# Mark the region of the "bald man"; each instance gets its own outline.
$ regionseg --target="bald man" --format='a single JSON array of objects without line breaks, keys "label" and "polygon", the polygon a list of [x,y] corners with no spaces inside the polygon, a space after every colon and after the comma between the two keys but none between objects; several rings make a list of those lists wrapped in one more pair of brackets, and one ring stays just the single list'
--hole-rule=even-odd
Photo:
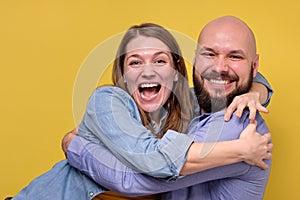
[{"label": "bald man", "polygon": [[[199,104],[201,108],[201,114],[214,112],[222,109],[224,105],[223,101],[225,95],[227,100],[226,105],[228,106],[235,96],[247,92],[251,86],[252,78],[256,75],[259,64],[259,56],[256,52],[256,44],[254,35],[250,28],[245,23],[239,19],[231,16],[226,16],[217,19],[207,24],[203,29],[199,35],[197,53],[195,57],[193,79],[195,92]],[[201,199],[201,196],[210,196],[211,199],[234,199],[238,200],[255,199],[262,199],[269,176],[269,170],[264,171],[256,167],[251,167],[248,171],[240,175],[221,179],[171,192],[167,194],[167,199],[177,199],[179,196],[184,199]],[[227,140],[226,136],[220,140]],[[271,166],[271,162],[268,161],[268,165]],[[242,118],[246,115],[243,113]],[[195,128],[198,125],[194,124]]]}]

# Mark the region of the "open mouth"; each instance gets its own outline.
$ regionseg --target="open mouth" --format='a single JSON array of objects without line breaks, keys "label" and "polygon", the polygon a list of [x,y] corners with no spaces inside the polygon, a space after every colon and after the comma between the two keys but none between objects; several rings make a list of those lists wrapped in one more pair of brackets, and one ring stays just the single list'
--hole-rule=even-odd
[{"label": "open mouth", "polygon": [[140,93],[142,98],[152,98],[156,96],[159,92],[161,88],[161,85],[157,83],[143,83],[139,85],[138,89]]}]

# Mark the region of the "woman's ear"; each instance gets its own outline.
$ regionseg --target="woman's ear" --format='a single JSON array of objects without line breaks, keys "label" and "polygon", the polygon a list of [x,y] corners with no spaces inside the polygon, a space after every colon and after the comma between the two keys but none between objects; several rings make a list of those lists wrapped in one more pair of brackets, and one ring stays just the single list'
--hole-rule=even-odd
[{"label": "woman's ear", "polygon": [[177,82],[178,80],[178,71],[175,72],[174,81]]}]

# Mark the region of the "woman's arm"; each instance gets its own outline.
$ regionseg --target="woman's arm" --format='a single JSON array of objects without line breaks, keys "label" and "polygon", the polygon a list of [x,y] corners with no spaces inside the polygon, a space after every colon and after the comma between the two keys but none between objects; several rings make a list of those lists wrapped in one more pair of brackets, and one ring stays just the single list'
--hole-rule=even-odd
[{"label": "woman's arm", "polygon": [[255,115],[257,111],[267,113],[269,112],[266,108],[270,102],[271,96],[273,95],[273,91],[270,85],[263,75],[258,72],[256,76],[254,77],[253,81],[252,86],[249,92],[235,97],[233,101],[228,107],[226,113],[224,117],[225,121],[229,121],[231,116],[234,111],[236,111],[236,115],[237,117],[241,117],[243,110],[247,107],[249,108],[250,112],[249,118],[252,122],[253,121],[255,117]]},{"label": "woman's arm", "polygon": [[125,165],[120,161],[106,148],[88,141],[80,137],[75,137],[72,141],[68,150],[68,160],[69,164],[76,168],[77,168],[91,178],[100,185],[108,189],[122,194],[128,196],[139,196],[170,191],[200,183],[221,178],[237,176],[246,173],[251,166],[241,162],[230,165],[223,166],[219,168],[211,169],[197,173],[182,177],[166,179],[155,178],[135,171]]},{"label": "woman's arm", "polygon": [[[79,137],[76,137],[71,143],[68,149],[68,159],[70,164],[75,167],[78,168],[92,178],[98,183],[111,190],[125,194],[125,195],[136,196],[174,190],[196,184],[212,180],[242,175],[248,172],[250,165],[241,162],[207,170],[180,178],[175,181],[168,181],[160,179],[156,179],[137,172],[129,168],[114,157],[110,151],[103,146],[92,143]],[[232,129],[231,123],[236,123],[236,121],[231,121],[227,124],[225,124],[221,130],[220,136],[217,140],[219,141],[224,139],[229,140],[238,136],[244,127],[244,123],[241,123],[239,128]],[[195,138],[197,141],[204,140],[204,137],[198,137],[199,131]],[[267,132],[266,128],[258,128],[262,132]],[[204,126],[201,129],[210,125],[207,123],[203,123]],[[206,155],[209,157],[214,151],[214,147],[210,154]],[[249,127],[251,133],[253,128],[254,127]],[[262,127],[262,123],[259,123],[259,127]],[[249,133],[244,132],[245,136]],[[200,151],[198,151],[198,155],[200,155]],[[230,134],[227,133],[230,129]],[[245,132],[249,131],[247,128]],[[242,119],[245,120],[246,116]]]}]

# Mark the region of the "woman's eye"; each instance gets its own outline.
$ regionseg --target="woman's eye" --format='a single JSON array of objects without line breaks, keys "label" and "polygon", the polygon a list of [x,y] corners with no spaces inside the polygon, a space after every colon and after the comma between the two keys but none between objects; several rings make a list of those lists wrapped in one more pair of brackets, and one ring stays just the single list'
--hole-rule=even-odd
[{"label": "woman's eye", "polygon": [[139,61],[130,61],[129,64],[131,66],[136,66],[141,64],[141,62]]},{"label": "woman's eye", "polygon": [[154,62],[157,64],[163,64],[167,63],[165,60],[161,59],[157,60]]}]

